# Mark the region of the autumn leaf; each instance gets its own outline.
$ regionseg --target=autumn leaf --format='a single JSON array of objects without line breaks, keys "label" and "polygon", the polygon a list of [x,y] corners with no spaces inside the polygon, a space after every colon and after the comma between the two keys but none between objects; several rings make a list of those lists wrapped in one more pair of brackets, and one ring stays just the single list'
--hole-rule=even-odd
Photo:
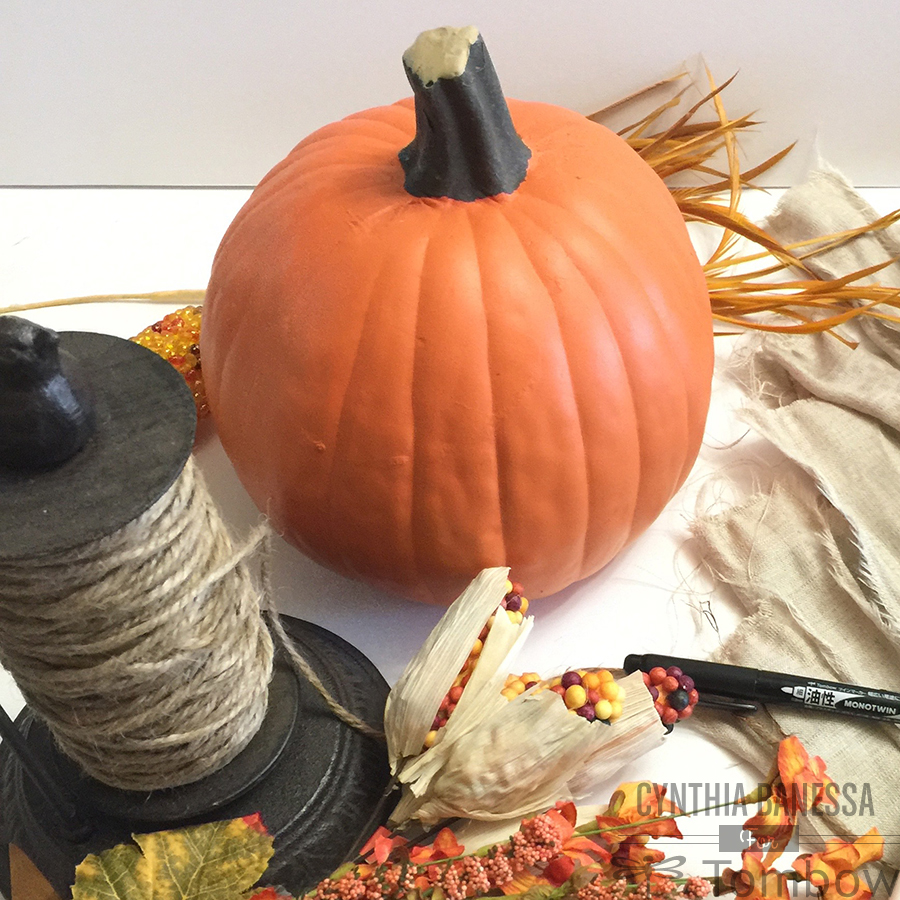
[{"label": "autumn leaf", "polygon": [[838,788],[826,773],[824,761],[819,757],[810,757],[804,746],[796,736],[789,736],[780,742],[777,755],[777,766],[786,799],[784,805],[793,806],[805,812],[824,803],[834,806]]},{"label": "autumn leaf", "polygon": [[400,836],[395,835],[389,830],[383,826],[379,826],[359,852],[359,855],[369,861],[380,865],[386,862],[392,851],[396,848],[406,844],[406,839]]},{"label": "autumn leaf", "polygon": [[865,834],[852,842],[846,842],[838,838],[827,840],[824,851],[798,856],[793,863],[793,868],[805,879],[817,888],[827,890],[830,886],[840,890],[842,881],[854,881],[846,877],[868,862],[881,859],[884,847],[884,841],[877,828],[873,827]]},{"label": "autumn leaf", "polygon": [[768,867],[762,857],[762,851],[749,849],[742,852],[742,868],[736,871],[729,867],[724,869],[720,878],[720,893],[733,892],[743,900],[791,900],[791,894],[786,874]]},{"label": "autumn leaf", "polygon": [[91,854],[77,867],[72,894],[73,900],[213,900],[234,900],[253,887],[265,871],[273,850],[273,840],[262,828],[258,817],[248,817],[187,828],[134,836],[135,844],[119,845],[98,855]]}]

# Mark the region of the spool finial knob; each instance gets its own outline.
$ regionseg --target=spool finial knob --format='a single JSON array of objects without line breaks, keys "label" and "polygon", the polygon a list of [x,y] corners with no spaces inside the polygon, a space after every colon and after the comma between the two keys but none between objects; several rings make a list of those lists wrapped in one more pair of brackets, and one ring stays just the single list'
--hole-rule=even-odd
[{"label": "spool finial knob", "polygon": [[95,420],[91,398],[80,373],[77,361],[59,348],[59,335],[54,331],[17,316],[0,316],[0,465],[17,471],[44,470],[60,465],[79,451],[94,432]]}]

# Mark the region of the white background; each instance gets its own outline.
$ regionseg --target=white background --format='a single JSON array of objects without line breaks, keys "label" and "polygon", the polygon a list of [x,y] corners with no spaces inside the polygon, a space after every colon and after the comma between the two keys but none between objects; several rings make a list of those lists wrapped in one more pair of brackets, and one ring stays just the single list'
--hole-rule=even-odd
[{"label": "white background", "polygon": [[893,0],[822,0],[787,3],[782,0],[681,0],[677,3],[607,0],[394,0],[378,3],[367,0],[268,0],[254,3],[229,0],[1,0],[0,15],[0,185],[252,185],[308,132],[350,112],[393,101],[409,93],[399,57],[420,30],[437,26],[475,24],[482,30],[508,95],[557,103],[588,113],[703,56],[718,81],[739,73],[726,96],[730,110],[758,111],[764,127],[744,144],[755,159],[797,139],[800,148],[770,176],[768,184],[792,184],[814,147],[861,186],[897,185],[900,72],[896,50],[900,29],[900,5]]}]

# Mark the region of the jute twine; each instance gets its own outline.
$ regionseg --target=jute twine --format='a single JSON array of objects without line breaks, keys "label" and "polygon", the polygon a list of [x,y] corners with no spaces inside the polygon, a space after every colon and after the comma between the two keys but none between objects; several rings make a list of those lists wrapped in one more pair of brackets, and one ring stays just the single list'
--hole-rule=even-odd
[{"label": "jute twine", "polygon": [[[119,789],[151,790],[191,783],[221,768],[238,754],[258,730],[265,715],[274,645],[262,613],[266,574],[254,578],[254,557],[264,556],[270,530],[260,528],[237,550],[191,459],[171,489],[143,515],[108,537],[57,555],[0,561],[0,661],[12,674],[30,707],[46,722],[62,751],[93,778]],[[265,611],[279,640],[290,644],[273,609]],[[325,698],[356,726],[373,731],[329,697]]]}]

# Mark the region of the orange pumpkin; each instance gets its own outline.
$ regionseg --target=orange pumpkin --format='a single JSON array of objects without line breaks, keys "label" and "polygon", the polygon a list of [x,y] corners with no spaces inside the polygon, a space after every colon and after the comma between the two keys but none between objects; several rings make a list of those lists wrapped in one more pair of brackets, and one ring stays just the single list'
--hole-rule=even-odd
[{"label": "orange pumpkin", "polygon": [[[711,314],[705,280],[678,209],[664,184],[621,138],[570,110],[532,102],[504,101],[482,41],[475,31],[442,29],[422,36],[404,58],[416,98],[358,113],[312,133],[263,179],[230,226],[216,255],[205,304],[201,348],[210,406],[225,449],[249,493],[287,539],[313,558],[338,571],[428,602],[447,604],[482,567],[508,564],[532,597],[550,594],[597,571],[651,524],[684,480],[698,452],[708,407],[713,359]],[[464,44],[462,68],[429,76],[427,46],[442,43],[443,59]]]}]

